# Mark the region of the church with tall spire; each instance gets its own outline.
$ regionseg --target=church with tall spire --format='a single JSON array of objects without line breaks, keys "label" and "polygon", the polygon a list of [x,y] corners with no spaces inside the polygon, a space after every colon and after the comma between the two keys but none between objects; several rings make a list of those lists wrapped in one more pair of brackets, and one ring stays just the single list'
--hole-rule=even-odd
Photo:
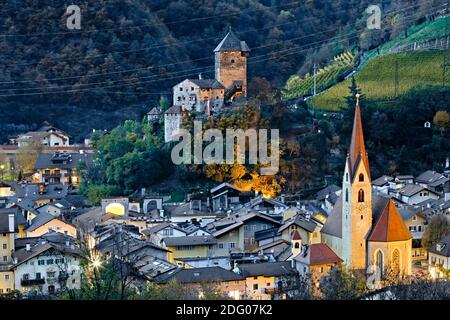
[{"label": "church with tall spire", "polygon": [[412,236],[402,219],[392,199],[372,192],[372,187],[369,160],[365,147],[359,100],[359,94],[357,98],[351,141],[345,164],[344,174],[342,180],[342,192],[321,232],[322,236],[322,242],[326,243],[343,261],[348,268],[366,272],[370,266],[377,266],[381,273],[388,271],[404,275],[411,275],[411,262]]}]

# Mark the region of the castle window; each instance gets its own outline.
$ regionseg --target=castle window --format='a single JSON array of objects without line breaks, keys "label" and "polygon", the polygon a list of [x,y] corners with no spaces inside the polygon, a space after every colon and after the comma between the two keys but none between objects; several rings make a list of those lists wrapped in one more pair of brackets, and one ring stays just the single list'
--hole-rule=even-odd
[{"label": "castle window", "polygon": [[361,173],[359,176],[359,182],[363,182],[364,180],[364,175]]},{"label": "castle window", "polygon": [[360,189],[358,193],[358,202],[364,202],[364,193],[363,189]]}]

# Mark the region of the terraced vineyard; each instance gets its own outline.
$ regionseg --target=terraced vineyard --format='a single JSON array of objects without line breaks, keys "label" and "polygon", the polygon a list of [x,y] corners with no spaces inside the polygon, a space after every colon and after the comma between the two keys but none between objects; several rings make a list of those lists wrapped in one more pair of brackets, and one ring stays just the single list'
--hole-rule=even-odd
[{"label": "terraced vineyard", "polygon": [[[450,51],[428,51],[426,52],[412,52],[382,56],[370,60],[355,76],[359,87],[361,87],[363,93],[368,99],[377,100],[383,100],[393,98],[396,96],[395,76],[396,72],[396,63],[398,63],[398,78],[399,82],[398,91],[399,96],[415,86],[426,85],[442,85],[443,79],[442,65],[444,61],[446,53],[450,55]],[[348,95],[348,88],[350,84],[349,78],[310,100],[310,104],[315,108],[323,110],[335,111],[346,105],[344,97]],[[446,85],[450,85],[450,75],[447,75],[447,80]]]},{"label": "terraced vineyard", "polygon": [[[317,71],[317,91],[319,92],[341,81],[346,73],[353,69],[355,62],[355,56],[350,52],[345,52],[342,54],[335,57],[331,63]],[[310,74],[306,74],[303,78],[297,75],[292,76],[289,78],[283,91],[283,96],[288,99],[306,96],[313,94],[314,86],[314,76]]]}]

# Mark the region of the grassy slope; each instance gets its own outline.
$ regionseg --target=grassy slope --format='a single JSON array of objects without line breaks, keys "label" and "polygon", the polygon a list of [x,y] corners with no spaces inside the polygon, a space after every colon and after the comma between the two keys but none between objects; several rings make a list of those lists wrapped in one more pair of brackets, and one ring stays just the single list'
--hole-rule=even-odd
[{"label": "grassy slope", "polygon": [[[374,52],[370,52],[368,61],[355,76],[358,84],[367,98],[377,100],[388,99],[395,96],[395,61],[398,60],[399,66],[399,93],[401,94],[417,85],[442,85],[442,70],[441,66],[444,60],[445,51],[431,51],[429,52],[413,52],[376,57]],[[433,22],[427,22],[421,25],[410,28],[409,32],[410,36],[406,39],[403,36],[386,43],[381,48],[381,52],[386,52],[391,48],[400,44],[402,45],[428,39],[444,36],[446,31],[446,19],[441,18]],[[322,94],[317,96],[310,101],[311,105],[315,108],[323,110],[337,110],[345,104],[344,97],[348,95],[348,87],[350,84],[350,79],[338,84]]]}]

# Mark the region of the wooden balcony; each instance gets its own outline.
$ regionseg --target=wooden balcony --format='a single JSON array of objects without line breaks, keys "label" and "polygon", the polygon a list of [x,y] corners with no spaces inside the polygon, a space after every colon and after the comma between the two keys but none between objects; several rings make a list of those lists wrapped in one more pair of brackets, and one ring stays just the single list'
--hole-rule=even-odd
[{"label": "wooden balcony", "polygon": [[45,283],[45,278],[40,278],[42,279],[21,279],[21,286],[25,287],[29,286],[44,285]]}]

